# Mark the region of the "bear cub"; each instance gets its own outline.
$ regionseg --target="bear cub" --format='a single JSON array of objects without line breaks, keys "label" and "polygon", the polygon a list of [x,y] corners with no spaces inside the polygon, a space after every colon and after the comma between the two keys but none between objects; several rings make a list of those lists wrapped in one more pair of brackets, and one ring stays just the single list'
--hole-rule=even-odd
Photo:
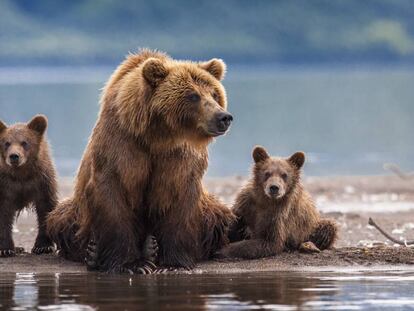
[{"label": "bear cub", "polygon": [[296,250],[300,248],[309,251],[318,251],[332,247],[337,237],[337,226],[334,221],[321,218],[310,195],[303,187],[300,180],[300,172],[305,160],[305,153],[297,152],[287,159],[283,158],[271,157],[263,147],[257,146],[253,152],[253,158],[255,162],[253,170],[253,176],[246,187],[237,196],[233,210],[238,219],[230,230],[229,236],[231,243],[216,254],[220,258],[240,258],[251,259],[272,256],[286,250]]},{"label": "bear cub", "polygon": [[18,123],[9,127],[0,120],[0,257],[14,256],[21,248],[15,248],[12,236],[12,228],[16,215],[26,207],[32,207],[36,210],[38,222],[38,233],[32,253],[36,254],[49,253],[53,251],[53,244],[46,231],[46,218],[48,214],[57,204],[57,190],[55,169],[49,153],[49,148],[45,136],[47,125],[47,120],[45,116],[37,115],[28,124]]}]

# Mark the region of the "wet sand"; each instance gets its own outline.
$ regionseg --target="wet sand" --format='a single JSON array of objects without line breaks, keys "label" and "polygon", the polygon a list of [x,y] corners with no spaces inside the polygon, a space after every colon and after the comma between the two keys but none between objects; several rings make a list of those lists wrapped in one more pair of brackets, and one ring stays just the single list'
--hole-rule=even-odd
[{"label": "wet sand", "polygon": [[[255,271],[324,270],[334,270],[340,268],[365,268],[388,269],[402,265],[407,268],[414,268],[414,248],[397,246],[387,240],[375,229],[367,224],[370,216],[386,230],[398,239],[414,240],[414,179],[402,179],[396,176],[353,176],[351,177],[310,177],[304,178],[305,186],[312,194],[323,216],[336,219],[340,227],[339,239],[335,249],[313,254],[305,254],[297,252],[289,253],[284,253],[274,257],[257,260],[241,261],[231,261],[225,260],[200,263],[192,273],[222,273]],[[87,271],[83,265],[66,261],[55,255],[46,255],[36,256],[28,253],[24,253],[12,258],[0,258],[0,272],[56,272],[60,273],[83,272]],[[24,247],[29,252],[36,236],[36,219],[32,212],[22,212],[14,228],[14,239],[16,246]],[[241,186],[246,182],[246,178],[241,177],[208,179],[205,183],[210,192],[215,193],[225,202],[230,205]],[[63,198],[71,193],[72,186],[70,180],[64,179],[61,183],[60,193]]]}]

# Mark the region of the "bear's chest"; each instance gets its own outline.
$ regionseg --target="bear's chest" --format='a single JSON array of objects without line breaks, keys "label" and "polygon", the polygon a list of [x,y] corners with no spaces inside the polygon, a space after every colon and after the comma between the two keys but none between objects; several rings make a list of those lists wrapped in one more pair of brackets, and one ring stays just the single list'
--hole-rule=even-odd
[{"label": "bear's chest", "polygon": [[201,193],[201,180],[206,168],[206,159],[199,155],[186,152],[178,152],[167,155],[160,155],[153,159],[149,179],[149,185],[146,192],[146,202],[148,207],[152,210],[167,210],[176,209],[178,204],[182,210],[184,205],[189,206],[194,206],[198,200]]},{"label": "bear's chest", "polygon": [[3,179],[2,184],[1,199],[15,205],[17,209],[21,209],[25,207],[34,200],[33,199],[39,191],[38,187],[38,183],[35,179],[21,180],[7,179]]},{"label": "bear's chest", "polygon": [[291,224],[289,219],[291,216],[288,209],[284,208],[267,208],[258,210],[254,218],[253,216],[251,226],[255,234],[256,238],[261,238],[273,240],[279,238],[277,237],[281,235],[285,236],[289,236],[291,229]]},{"label": "bear's chest", "polygon": [[207,157],[203,154],[199,154],[194,152],[182,151],[178,151],[169,154],[159,155],[154,158],[152,162],[152,167],[150,177],[150,183],[155,184],[165,183],[171,186],[177,185],[181,185],[194,179],[200,180],[202,178],[207,167]]}]

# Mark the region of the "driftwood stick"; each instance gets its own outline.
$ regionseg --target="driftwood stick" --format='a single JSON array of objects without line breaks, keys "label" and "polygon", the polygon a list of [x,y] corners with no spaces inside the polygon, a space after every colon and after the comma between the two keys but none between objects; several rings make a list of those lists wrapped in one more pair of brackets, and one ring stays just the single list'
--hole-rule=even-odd
[{"label": "driftwood stick", "polygon": [[409,180],[413,178],[413,174],[411,173],[407,173],[401,170],[399,166],[393,163],[385,163],[383,166],[384,169],[389,171],[393,173],[397,176],[404,180]]},{"label": "driftwood stick", "polygon": [[393,242],[397,244],[405,246],[412,245],[414,244],[414,241],[407,241],[403,242],[396,239],[386,232],[378,225],[376,224],[372,218],[369,218],[369,225],[373,226],[382,234],[387,238]]}]

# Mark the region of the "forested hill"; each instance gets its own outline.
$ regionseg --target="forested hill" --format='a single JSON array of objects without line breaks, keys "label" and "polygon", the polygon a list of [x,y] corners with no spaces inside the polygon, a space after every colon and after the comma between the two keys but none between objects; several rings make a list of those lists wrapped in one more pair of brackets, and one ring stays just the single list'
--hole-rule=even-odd
[{"label": "forested hill", "polygon": [[111,0],[1,0],[0,5],[0,65],[106,64],[118,62],[128,51],[133,51],[140,47],[150,47],[167,51],[174,56],[196,59],[218,56],[229,62],[322,63],[376,63],[380,62],[395,63],[414,63],[414,1],[410,0],[218,0],[197,1],[185,0],[137,0],[133,1]]}]

